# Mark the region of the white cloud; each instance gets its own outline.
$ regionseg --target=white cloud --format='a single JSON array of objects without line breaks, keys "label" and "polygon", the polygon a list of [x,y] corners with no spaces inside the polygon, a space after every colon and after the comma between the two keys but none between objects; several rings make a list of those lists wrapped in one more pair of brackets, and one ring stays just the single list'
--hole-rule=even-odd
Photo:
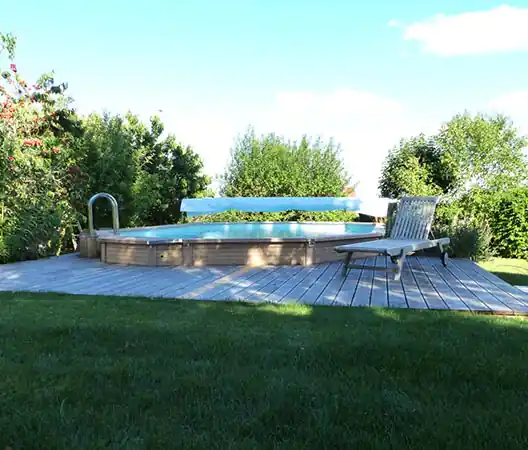
[{"label": "white cloud", "polygon": [[[464,13],[453,15],[439,14],[423,21],[404,26],[404,39],[408,41],[418,41],[423,52],[444,56],[479,54],[515,51],[528,51],[528,8],[520,8],[503,5],[490,10]],[[396,21],[391,21],[391,25],[395,25]]]},{"label": "white cloud", "polygon": [[486,109],[491,112],[504,114],[510,117],[521,133],[528,135],[528,90],[523,91],[518,91],[506,93],[491,99],[488,103]]},{"label": "white cloud", "polygon": [[528,114],[528,90],[526,91],[517,91],[504,94],[494,98],[489,102],[488,106],[491,108],[500,112],[512,114]]}]

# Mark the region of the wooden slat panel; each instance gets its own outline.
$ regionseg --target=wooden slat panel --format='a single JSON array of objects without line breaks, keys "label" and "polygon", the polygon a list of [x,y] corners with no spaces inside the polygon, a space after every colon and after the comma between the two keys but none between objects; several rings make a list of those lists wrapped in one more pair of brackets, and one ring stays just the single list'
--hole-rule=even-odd
[{"label": "wooden slat panel", "polygon": [[[360,242],[365,242],[379,239],[370,238],[354,239],[350,238],[345,240],[335,241],[321,241],[315,243],[314,252],[314,263],[321,263],[337,261],[343,261],[344,257],[344,253],[338,253],[334,250],[336,246],[345,245]],[[363,257],[370,256],[364,254]]]},{"label": "wooden slat panel", "polygon": [[242,243],[233,243],[231,244],[193,244],[193,257],[195,265],[244,265],[257,266],[273,264],[303,264],[305,256],[305,247],[304,243],[281,243],[259,244],[253,245]]},{"label": "wooden slat panel", "polygon": [[165,246],[155,246],[156,256],[156,265],[161,266],[176,266],[183,265],[183,249],[181,244],[172,244]]},{"label": "wooden slat panel", "polygon": [[106,253],[105,251],[106,258],[105,262],[111,264],[120,264],[143,265],[148,265],[149,259],[149,250],[147,246],[131,245],[110,242],[106,244]]}]

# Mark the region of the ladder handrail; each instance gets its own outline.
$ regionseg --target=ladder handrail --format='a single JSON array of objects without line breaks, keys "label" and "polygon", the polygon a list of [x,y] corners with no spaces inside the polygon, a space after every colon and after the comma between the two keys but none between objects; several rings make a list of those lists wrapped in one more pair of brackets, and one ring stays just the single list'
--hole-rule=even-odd
[{"label": "ladder handrail", "polygon": [[95,201],[99,198],[106,198],[110,201],[112,209],[112,218],[113,234],[119,234],[119,215],[118,204],[115,198],[111,195],[107,193],[102,192],[94,195],[89,199],[88,204],[88,222],[89,232],[92,236],[97,235],[94,228],[93,213],[93,205]]}]

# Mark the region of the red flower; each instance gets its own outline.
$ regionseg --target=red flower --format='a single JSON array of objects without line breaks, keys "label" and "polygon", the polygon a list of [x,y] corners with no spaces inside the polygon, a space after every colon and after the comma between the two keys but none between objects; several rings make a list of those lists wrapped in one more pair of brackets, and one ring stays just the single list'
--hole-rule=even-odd
[{"label": "red flower", "polygon": [[53,153],[60,153],[60,149],[56,147],[55,147],[52,149]]},{"label": "red flower", "polygon": [[9,156],[8,159],[10,161],[14,161],[14,157],[13,156]]},{"label": "red flower", "polygon": [[11,64],[10,67],[11,70],[16,73],[17,72],[17,68],[15,64]]},{"label": "red flower", "polygon": [[16,167],[14,165],[10,165],[9,168],[9,169],[13,169]]}]

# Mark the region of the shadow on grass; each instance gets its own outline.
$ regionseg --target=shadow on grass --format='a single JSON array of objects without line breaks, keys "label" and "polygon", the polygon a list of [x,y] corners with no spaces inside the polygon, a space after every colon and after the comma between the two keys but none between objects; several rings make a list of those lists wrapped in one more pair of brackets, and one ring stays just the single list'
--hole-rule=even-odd
[{"label": "shadow on grass", "polygon": [[524,421],[528,410],[528,385],[525,374],[528,369],[527,320],[444,312],[203,302],[27,294],[0,294],[1,353],[0,445],[18,448],[91,449],[95,448],[128,449],[177,448],[195,449],[256,448],[302,449],[347,448],[389,449],[462,448],[469,449],[526,448],[528,444]]},{"label": "shadow on grass", "polygon": [[522,286],[528,286],[528,274],[497,271],[490,270],[491,273],[499,277],[505,281],[513,285]]}]

